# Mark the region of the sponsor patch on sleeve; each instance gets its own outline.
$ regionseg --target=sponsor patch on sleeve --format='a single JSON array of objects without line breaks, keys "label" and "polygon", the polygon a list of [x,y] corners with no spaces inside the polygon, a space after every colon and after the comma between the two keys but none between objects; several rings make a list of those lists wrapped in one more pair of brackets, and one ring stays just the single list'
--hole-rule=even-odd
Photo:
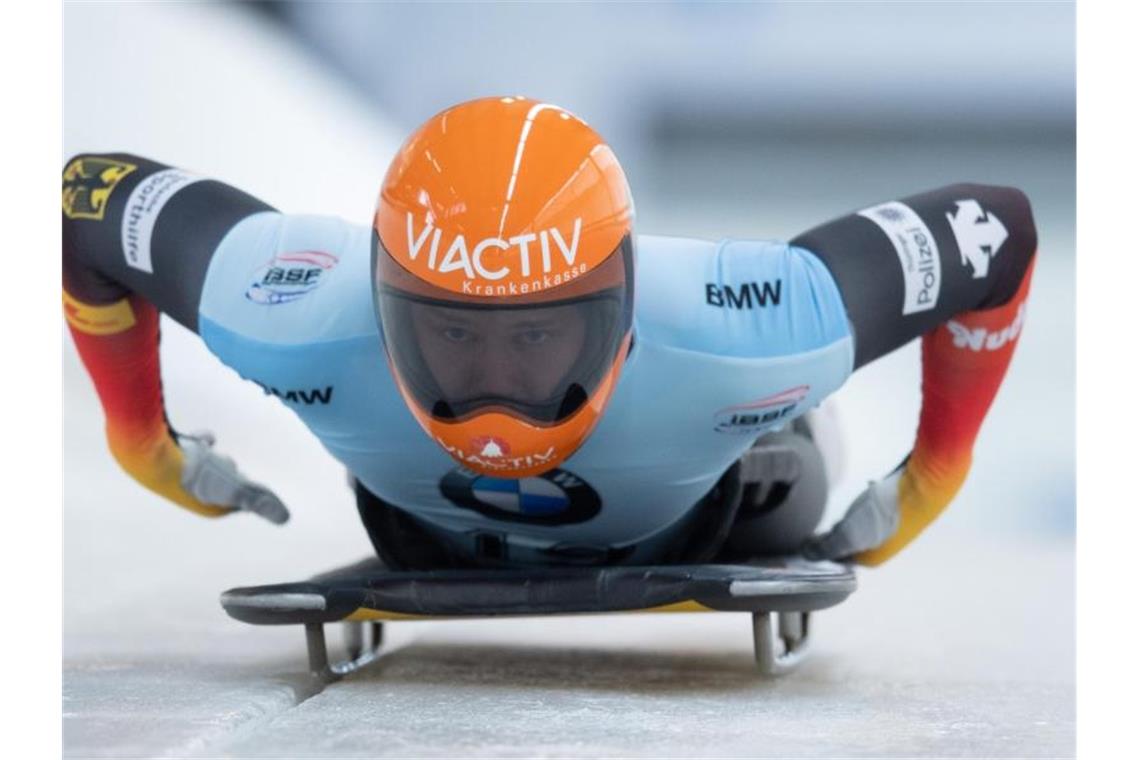
[{"label": "sponsor patch on sleeve", "polygon": [[1026,305],[1023,301],[1019,306],[1012,322],[1004,327],[996,330],[988,330],[984,327],[978,327],[968,326],[956,320],[949,320],[945,326],[952,336],[954,348],[962,350],[968,350],[976,353],[984,351],[998,351],[1017,338],[1022,328],[1025,317]]},{"label": "sponsor patch on sleeve", "polygon": [[969,266],[973,279],[982,279],[988,275],[990,262],[999,253],[1002,246],[1008,237],[1008,232],[999,218],[991,212],[986,211],[975,199],[964,199],[956,202],[954,212],[945,214],[959,247],[962,266]]},{"label": "sponsor patch on sleeve", "polygon": [[121,233],[122,246],[127,265],[152,274],[151,246],[154,228],[162,209],[178,191],[203,178],[178,169],[167,169],[153,174],[142,180],[132,191],[123,214]]},{"label": "sponsor patch on sleeve", "polygon": [[902,314],[907,315],[927,311],[935,307],[939,296],[941,284],[941,261],[937,244],[929,228],[913,209],[901,202],[891,201],[859,211],[858,215],[875,223],[889,238],[894,248],[902,269],[904,284],[904,300]]},{"label": "sponsor patch on sleeve", "polygon": [[112,193],[120,181],[136,169],[137,165],[106,158],[87,157],[75,159],[68,164],[63,173],[62,182],[62,209],[65,216],[72,219],[83,219],[100,220],[104,218],[106,207]]}]

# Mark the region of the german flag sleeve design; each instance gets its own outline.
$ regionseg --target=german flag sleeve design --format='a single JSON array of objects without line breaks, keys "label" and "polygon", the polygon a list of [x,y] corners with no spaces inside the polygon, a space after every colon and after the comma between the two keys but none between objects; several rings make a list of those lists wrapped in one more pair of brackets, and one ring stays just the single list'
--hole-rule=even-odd
[{"label": "german flag sleeve design", "polygon": [[1014,297],[1002,307],[963,313],[922,337],[922,404],[915,446],[903,466],[898,481],[899,525],[893,536],[877,548],[857,554],[854,559],[861,564],[878,565],[896,554],[919,534],[948,506],[963,484],[971,467],[973,447],[987,413],[1000,387],[1016,347],[1025,315],[1033,266],[1031,262]]},{"label": "german flag sleeve design", "polygon": [[220,240],[233,225],[250,214],[269,209],[264,203],[225,185],[140,156],[124,153],[82,154],[70,158],[62,172],[62,260],[64,312],[78,352],[91,377],[106,415],[107,440],[114,457],[125,470],[147,488],[196,513],[215,517],[231,510],[201,502],[182,487],[183,453],[164,415],[159,358],[159,312],[164,313],[188,329],[197,331],[197,308],[206,271]]},{"label": "german flag sleeve design", "polygon": [[165,416],[160,374],[159,349],[159,313],[156,307],[135,294],[107,305],[95,305],[82,302],[64,290],[63,297],[65,315],[78,352],[92,379],[106,416],[106,431],[109,448],[120,466],[145,487],[187,509],[204,516],[218,516],[228,513],[229,509],[203,503],[188,493],[180,483],[184,456],[169,427]]},{"label": "german flag sleeve design", "polygon": [[1017,188],[961,183],[871,206],[812,229],[792,241],[818,254],[837,281],[855,337],[855,368],[865,365],[921,336],[922,374],[922,405],[915,444],[903,464],[887,477],[872,484],[831,531],[814,541],[811,547],[828,558],[851,558],[866,565],[878,565],[907,545],[947,507],[964,482],[971,465],[974,442],[1005,375],[1021,333],[1037,249],[1037,234],[1029,199]]}]

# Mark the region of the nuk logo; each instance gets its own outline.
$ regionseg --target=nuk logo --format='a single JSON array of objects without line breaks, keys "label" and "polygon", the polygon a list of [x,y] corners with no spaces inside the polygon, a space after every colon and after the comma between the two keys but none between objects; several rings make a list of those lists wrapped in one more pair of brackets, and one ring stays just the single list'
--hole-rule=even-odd
[{"label": "nuk logo", "polygon": [[1022,303],[1018,308],[1016,315],[1012,323],[997,331],[991,332],[982,327],[970,328],[952,319],[945,325],[952,335],[954,348],[967,349],[974,352],[989,351],[996,351],[1017,338],[1023,325],[1026,305]]}]

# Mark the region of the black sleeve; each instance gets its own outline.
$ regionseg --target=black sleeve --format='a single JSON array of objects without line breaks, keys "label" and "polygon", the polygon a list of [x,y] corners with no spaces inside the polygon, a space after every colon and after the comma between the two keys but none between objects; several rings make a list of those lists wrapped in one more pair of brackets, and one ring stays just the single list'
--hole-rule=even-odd
[{"label": "black sleeve", "polygon": [[964,311],[992,308],[1003,304],[1015,295],[1038,245],[1029,199],[1016,188],[970,184],[958,184],[871,207],[831,221],[794,238],[791,243],[811,251],[823,261],[837,282],[855,335],[856,369],[890,352]]},{"label": "black sleeve", "polygon": [[62,205],[64,287],[71,296],[94,305],[110,304],[132,293],[140,295],[189,329],[197,331],[199,301],[210,259],[226,232],[250,214],[274,210],[265,203],[223,183],[194,176],[154,161],[124,153],[78,155],[67,162],[63,174]]}]

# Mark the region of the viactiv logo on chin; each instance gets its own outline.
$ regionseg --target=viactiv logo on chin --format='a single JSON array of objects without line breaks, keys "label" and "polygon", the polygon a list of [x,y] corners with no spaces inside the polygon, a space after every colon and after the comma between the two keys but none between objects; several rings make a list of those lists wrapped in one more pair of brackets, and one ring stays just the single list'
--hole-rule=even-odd
[{"label": "viactiv logo on chin", "polygon": [[556,453],[554,446],[550,445],[543,451],[535,451],[527,453],[513,453],[508,443],[504,440],[495,436],[486,436],[473,439],[470,444],[473,450],[469,451],[448,443],[437,436],[436,441],[449,455],[463,463],[486,470],[513,471],[542,465],[553,461]]}]

